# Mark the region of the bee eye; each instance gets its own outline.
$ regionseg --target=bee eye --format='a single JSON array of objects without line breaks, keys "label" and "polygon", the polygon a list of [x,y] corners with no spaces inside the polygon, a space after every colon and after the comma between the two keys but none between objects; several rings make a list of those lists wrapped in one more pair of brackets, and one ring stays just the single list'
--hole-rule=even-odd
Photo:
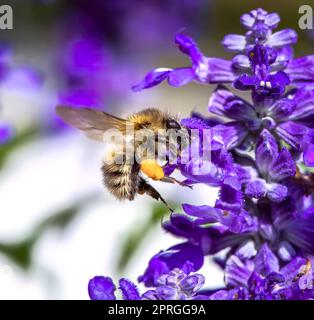
[{"label": "bee eye", "polygon": [[181,127],[179,123],[173,119],[168,119],[166,123],[166,128],[169,129],[181,129]]}]

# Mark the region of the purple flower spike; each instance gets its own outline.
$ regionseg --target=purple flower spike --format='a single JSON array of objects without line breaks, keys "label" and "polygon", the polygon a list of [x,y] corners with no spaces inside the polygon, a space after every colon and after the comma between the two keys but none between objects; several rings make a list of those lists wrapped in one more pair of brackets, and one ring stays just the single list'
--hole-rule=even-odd
[{"label": "purple flower spike", "polygon": [[[241,23],[247,31],[244,35],[229,34],[224,37],[223,46],[235,55],[229,61],[216,57],[206,57],[191,38],[181,33],[176,35],[175,42],[179,50],[190,58],[191,66],[173,69],[159,68],[148,73],[144,80],[132,89],[138,91],[155,86],[166,80],[170,86],[179,87],[193,81],[203,84],[218,84],[208,102],[209,116],[203,116],[193,111],[191,116],[181,120],[180,125],[188,131],[190,144],[182,144],[180,152],[174,163],[169,160],[164,166],[165,175],[170,175],[176,170],[184,176],[186,185],[215,187],[218,195],[212,202],[212,191],[208,191],[209,204],[205,196],[203,203],[181,203],[182,209],[178,212],[173,212],[162,223],[163,230],[180,239],[179,243],[157,253],[149,260],[147,268],[137,280],[151,289],[141,294],[134,283],[124,278],[120,280],[119,286],[123,299],[132,300],[215,300],[285,300],[289,299],[306,300],[314,299],[313,277],[314,235],[314,173],[310,166],[314,168],[314,56],[294,58],[293,46],[297,40],[297,33],[290,29],[275,31],[280,21],[278,14],[257,9],[241,16]],[[115,299],[115,286],[110,278],[96,277],[89,283],[89,294],[92,299]],[[205,275],[197,273],[201,268],[206,272],[206,256],[211,256],[224,273],[225,286],[217,290],[205,282]],[[249,91],[252,98],[250,103],[235,93],[236,89]],[[224,84],[234,84],[231,92]]]},{"label": "purple flower spike", "polygon": [[266,242],[260,249],[258,253],[255,258],[255,270],[259,273],[265,276],[273,272],[279,272],[279,261],[275,254],[270,250],[270,249]]}]

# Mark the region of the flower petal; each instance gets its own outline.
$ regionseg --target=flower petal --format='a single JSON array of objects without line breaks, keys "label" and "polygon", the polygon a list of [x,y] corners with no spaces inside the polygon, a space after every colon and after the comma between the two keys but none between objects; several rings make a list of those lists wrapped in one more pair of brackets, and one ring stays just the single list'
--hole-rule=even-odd
[{"label": "flower petal", "polygon": [[136,92],[145,89],[153,87],[159,84],[166,79],[167,79],[169,74],[172,69],[164,68],[158,68],[149,72],[141,82],[136,85],[132,86],[132,90]]},{"label": "flower petal", "polygon": [[251,258],[255,256],[257,252],[255,247],[255,243],[251,240],[248,240],[242,244],[236,252],[235,255],[241,259],[247,259]]},{"label": "flower petal", "polygon": [[215,207],[220,209],[223,210],[241,210],[243,205],[243,197],[242,192],[232,186],[225,184],[221,187],[219,194],[219,199],[216,200],[216,202]]},{"label": "flower petal", "polygon": [[168,81],[169,85],[176,87],[182,86],[194,80],[195,76],[194,72],[192,68],[179,68],[172,70],[168,75]]},{"label": "flower petal", "polygon": [[180,286],[182,290],[191,294],[194,292],[198,291],[204,284],[205,282],[205,278],[203,275],[199,274],[194,274],[186,277],[180,282]]},{"label": "flower petal", "polygon": [[241,286],[246,287],[248,283],[248,281],[253,271],[254,267],[254,263],[249,260],[245,263],[240,260],[237,256],[233,255],[227,261],[225,269],[225,281],[227,286],[235,287],[237,286]]},{"label": "flower petal", "polygon": [[89,281],[88,288],[89,295],[92,300],[115,300],[116,298],[114,292],[116,288],[111,278],[107,277],[99,276],[95,276],[94,278]]},{"label": "flower petal", "polygon": [[314,236],[314,208],[311,207],[298,214],[299,215],[289,227],[285,231],[286,236],[290,243],[294,244],[298,248],[302,249],[305,252],[314,255],[314,244],[313,240]]},{"label": "flower petal", "polygon": [[177,268],[181,269],[185,274],[199,270],[202,266],[204,261],[204,257],[201,246],[197,245],[187,242],[171,247],[164,251],[162,251],[154,256],[150,261],[148,266],[143,275],[138,278],[138,282],[143,282],[147,286],[156,286],[158,283],[158,279],[163,275],[169,273],[170,270]]},{"label": "flower petal", "polygon": [[185,212],[186,213],[191,216],[196,217],[200,219],[203,219],[207,221],[206,223],[211,223],[216,222],[216,219],[214,217],[217,210],[215,208],[205,205],[198,205],[182,204],[182,207]]},{"label": "flower petal", "polygon": [[175,300],[177,292],[176,291],[173,287],[169,286],[161,286],[156,288],[156,293],[158,297],[158,299],[163,300]]},{"label": "flower petal", "polygon": [[218,58],[208,58],[204,57],[195,67],[195,73],[199,81],[203,83],[217,84],[220,83],[231,83],[235,80],[235,76],[232,67],[232,61],[224,59]]},{"label": "flower petal", "polygon": [[239,300],[239,294],[238,289],[234,289],[230,290],[221,290],[217,291],[211,295],[210,295],[209,299],[212,300]]},{"label": "flower petal", "polygon": [[260,80],[259,77],[255,76],[250,76],[246,74],[242,74],[244,75],[240,75],[235,81],[234,84],[233,84],[236,89],[244,91],[252,89],[260,84]]},{"label": "flower petal", "polygon": [[163,223],[163,227],[166,231],[170,232],[176,236],[179,237],[183,237],[190,240],[195,243],[197,243],[200,238],[201,238],[203,230],[198,226],[193,218],[189,216],[181,214],[173,213],[172,213],[169,220]]},{"label": "flower petal", "polygon": [[280,18],[278,14],[276,13],[269,13],[271,14],[267,14],[267,16],[265,18],[264,22],[266,25],[272,29],[276,28],[278,25],[280,21]]},{"label": "flower petal", "polygon": [[297,41],[297,33],[292,29],[286,29],[279,31],[271,35],[266,43],[267,46],[275,48],[278,47],[282,47],[288,45],[292,45],[296,43]]},{"label": "flower petal", "polygon": [[222,125],[217,125],[212,128],[212,136],[213,140],[220,143],[227,150],[228,150],[232,149],[240,144],[244,139],[247,135],[247,130],[243,124],[236,122],[229,122],[229,123]]},{"label": "flower petal", "polygon": [[293,115],[293,113],[297,106],[296,102],[294,100],[285,98],[283,98],[276,101],[275,102],[271,107],[269,110],[274,118],[280,120],[280,121],[285,120]]},{"label": "flower petal", "polygon": [[278,259],[275,254],[271,251],[267,243],[264,243],[262,247],[260,249],[255,258],[255,271],[265,276],[269,275],[272,272],[279,272],[279,263]]},{"label": "flower petal", "polygon": [[295,149],[300,150],[304,147],[303,146],[309,143],[309,139],[310,129],[307,127],[299,123],[291,121],[286,121],[276,127],[276,131],[279,137],[280,137]]},{"label": "flower petal", "polygon": [[242,73],[247,73],[251,72],[251,66],[249,58],[245,55],[243,54],[239,54],[232,58],[232,67],[236,69],[238,71]]},{"label": "flower petal", "polygon": [[284,179],[285,178],[295,176],[296,172],[296,166],[294,161],[289,151],[285,148],[283,148],[280,152],[276,160],[271,167],[269,173],[273,181],[280,181]]},{"label": "flower petal", "polygon": [[254,11],[257,11],[255,10],[248,13],[244,14],[240,17],[240,21],[243,26],[249,29],[253,27],[256,20],[256,14],[254,14]]},{"label": "flower petal", "polygon": [[311,56],[307,56],[295,59],[290,62],[285,70],[285,71],[288,75],[291,81],[292,82],[297,84],[299,83],[305,85],[303,84],[312,83],[314,80],[314,55],[309,55]]},{"label": "flower petal", "polygon": [[256,179],[252,181],[248,183],[247,183],[245,191],[246,195],[248,196],[256,199],[260,199],[266,196],[267,194],[267,186],[266,182],[262,179]]},{"label": "flower petal", "polygon": [[283,241],[279,243],[278,250],[278,254],[279,258],[283,261],[290,261],[296,254],[296,252],[292,245],[287,241]]},{"label": "flower petal", "polygon": [[180,167],[181,171],[181,174],[188,178],[189,180],[197,182],[202,183],[208,184],[212,186],[218,186],[222,183],[223,179],[223,171],[215,165],[212,161],[208,160],[204,160],[200,158],[193,158],[185,165]]},{"label": "flower petal", "polygon": [[298,256],[299,257],[296,257],[283,267],[281,268],[280,273],[285,276],[286,282],[292,281],[298,274],[300,270],[300,268],[306,264],[306,259]]},{"label": "flower petal", "polygon": [[274,62],[272,63],[270,67],[272,72],[285,69],[293,58],[293,50],[291,46],[285,46],[281,48],[278,48],[276,51],[276,58]]},{"label": "flower petal", "polygon": [[274,203],[273,202],[271,211],[272,219],[273,223],[276,229],[280,231],[286,229],[292,223],[293,223],[296,218],[296,205],[294,200],[290,196],[289,198],[279,204],[278,203]]},{"label": "flower petal", "polygon": [[251,105],[241,98],[236,96],[232,93],[224,86],[219,86],[213,93],[209,101],[209,111],[218,115],[225,116],[232,119],[239,120],[245,120],[252,121],[256,118],[256,114],[255,109]]},{"label": "flower petal", "polygon": [[165,262],[160,259],[159,258],[159,254],[157,254],[150,260],[148,266],[143,275],[138,278],[138,282],[142,282],[148,287],[157,285],[157,281],[160,276],[164,274],[167,274],[170,270],[166,262]]},{"label": "flower petal", "polygon": [[269,79],[271,84],[272,90],[272,95],[276,95],[281,96],[285,91],[286,85],[287,87],[290,83],[290,80],[288,76],[285,72],[281,71],[278,71],[278,72],[272,75],[270,75]]},{"label": "flower petal", "polygon": [[245,36],[241,35],[234,34],[230,34],[225,36],[222,42],[222,44],[226,50],[233,52],[239,52],[244,51],[246,44],[246,40]]},{"label": "flower petal", "polygon": [[285,99],[291,101],[295,106],[293,112],[289,117],[290,120],[297,120],[305,124],[310,123],[308,124],[312,124],[314,119],[314,90],[307,90],[299,89],[292,95],[293,99]]},{"label": "flower petal", "polygon": [[255,153],[256,157],[256,162],[259,169],[262,173],[266,175],[268,174],[271,167],[274,163],[278,157],[278,145],[275,138],[274,137],[267,129],[264,129],[261,133],[257,141],[256,145],[256,149]]},{"label": "flower petal", "polygon": [[213,126],[217,124],[217,122],[210,119],[205,118],[200,115],[196,113],[193,113],[190,118],[185,118],[181,120],[181,125],[189,129],[197,129],[201,131],[204,129],[209,129]]},{"label": "flower petal", "polygon": [[281,184],[276,183],[272,183],[268,185],[268,190],[267,197],[272,201],[276,202],[280,202],[284,200],[287,197],[288,191],[287,187]]}]

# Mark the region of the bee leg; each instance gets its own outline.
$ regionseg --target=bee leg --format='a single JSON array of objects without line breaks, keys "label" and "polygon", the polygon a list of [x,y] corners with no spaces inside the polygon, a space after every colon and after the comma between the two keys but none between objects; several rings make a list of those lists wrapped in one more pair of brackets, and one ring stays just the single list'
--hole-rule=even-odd
[{"label": "bee leg", "polygon": [[180,186],[187,187],[191,189],[193,189],[193,187],[189,185],[174,178],[172,177],[167,176],[163,177],[160,181],[161,181],[169,183],[176,183],[180,185]]},{"label": "bee leg", "polygon": [[138,191],[139,194],[146,194],[155,199],[164,203],[164,204],[171,212],[175,212],[174,211],[163,198],[155,188],[154,188],[150,185],[144,180],[141,180]]}]

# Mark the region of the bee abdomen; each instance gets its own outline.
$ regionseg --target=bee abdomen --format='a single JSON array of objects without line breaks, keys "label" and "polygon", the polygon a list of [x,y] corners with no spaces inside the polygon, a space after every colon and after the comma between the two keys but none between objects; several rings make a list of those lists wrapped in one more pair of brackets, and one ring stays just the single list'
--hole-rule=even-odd
[{"label": "bee abdomen", "polygon": [[113,164],[103,164],[102,168],[103,178],[103,183],[107,188],[114,196],[120,200],[126,199],[133,200],[138,190],[139,183],[140,179],[138,175],[139,171],[138,165],[134,164],[135,165],[125,164],[121,165]]}]

